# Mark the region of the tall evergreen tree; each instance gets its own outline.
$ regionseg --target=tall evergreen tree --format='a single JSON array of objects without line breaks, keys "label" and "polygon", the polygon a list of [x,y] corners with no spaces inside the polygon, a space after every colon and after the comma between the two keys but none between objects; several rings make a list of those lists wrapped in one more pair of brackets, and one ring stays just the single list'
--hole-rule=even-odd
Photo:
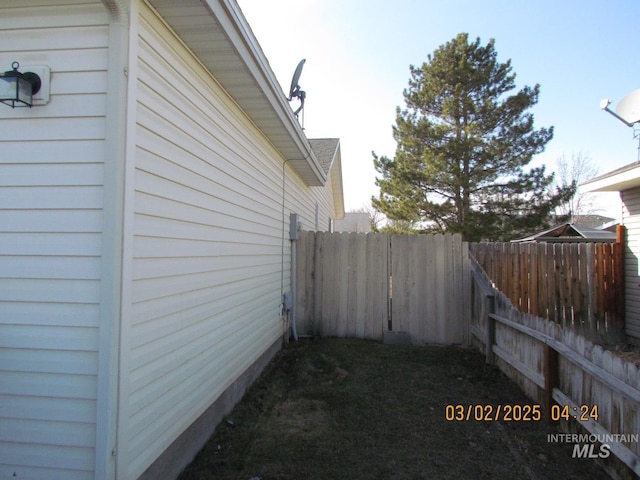
[{"label": "tall evergreen tree", "polygon": [[394,158],[379,157],[374,153],[374,165],[380,176],[375,180],[380,189],[379,197],[372,199],[373,205],[391,219],[417,222],[427,231],[461,233],[466,241],[507,240],[550,226],[554,209],[573,195],[575,184],[550,191],[553,175],[546,175],[544,167],[526,168],[534,156],[542,151],[553,135],[553,127],[534,129],[534,116],[526,111],[538,102],[539,84],[532,88],[526,86],[512,95],[515,77],[509,60],[505,63],[498,63],[493,39],[483,47],[479,38],[470,44],[467,34],[463,33],[436,50],[420,68],[412,66],[409,86],[404,92],[406,109],[398,108],[393,134],[398,146]]}]

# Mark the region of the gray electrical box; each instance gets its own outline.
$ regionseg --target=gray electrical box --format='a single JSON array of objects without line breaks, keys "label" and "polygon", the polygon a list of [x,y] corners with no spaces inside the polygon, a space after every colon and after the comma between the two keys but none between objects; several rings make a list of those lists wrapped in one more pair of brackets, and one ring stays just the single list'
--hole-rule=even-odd
[{"label": "gray electrical box", "polygon": [[290,240],[294,241],[299,239],[299,234],[298,234],[300,227],[298,214],[294,213],[290,213]]},{"label": "gray electrical box", "polygon": [[293,294],[290,290],[289,292],[285,292],[283,295],[283,302],[284,310],[290,311],[293,307]]}]

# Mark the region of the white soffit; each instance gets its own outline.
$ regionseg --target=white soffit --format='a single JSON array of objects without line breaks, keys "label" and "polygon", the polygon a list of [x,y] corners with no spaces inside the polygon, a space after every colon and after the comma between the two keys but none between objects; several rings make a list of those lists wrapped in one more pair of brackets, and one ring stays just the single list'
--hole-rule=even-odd
[{"label": "white soffit", "polygon": [[150,0],[150,3],[246,113],[309,186],[323,186],[327,178],[289,104],[248,24],[235,0]]},{"label": "white soffit", "polygon": [[310,139],[309,141],[316,156],[326,175],[331,177],[332,183],[335,211],[335,215],[339,218],[344,218],[344,201],[340,142],[338,138],[325,138],[323,139]]}]

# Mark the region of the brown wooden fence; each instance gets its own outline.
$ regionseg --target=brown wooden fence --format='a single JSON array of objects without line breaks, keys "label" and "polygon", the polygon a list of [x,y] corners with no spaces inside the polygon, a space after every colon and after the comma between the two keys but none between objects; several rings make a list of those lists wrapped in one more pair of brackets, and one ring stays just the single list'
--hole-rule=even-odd
[{"label": "brown wooden fence", "polygon": [[297,248],[296,322],[299,334],[364,338],[382,340],[387,332],[403,332],[416,344],[459,344],[469,342],[469,263],[468,246],[459,235],[403,235],[309,232],[300,232]]},{"label": "brown wooden fence", "polygon": [[[472,259],[471,331],[473,344],[485,352],[487,363],[494,364],[523,389],[528,396],[541,404],[544,417],[562,420],[561,426],[565,431],[585,434],[609,446],[611,454],[626,466],[609,462],[607,466],[611,474],[614,467],[622,478],[637,478],[640,473],[640,444],[637,439],[640,434],[640,371],[636,365],[593,343],[572,329],[521,311],[502,293],[498,291],[477,263]],[[596,443],[590,440],[582,443]]]},{"label": "brown wooden fence", "polygon": [[581,243],[470,243],[470,251],[496,287],[507,296],[520,311],[542,317],[571,328],[588,338],[597,342],[612,343],[619,341],[624,333],[624,263],[622,243],[607,244]]}]

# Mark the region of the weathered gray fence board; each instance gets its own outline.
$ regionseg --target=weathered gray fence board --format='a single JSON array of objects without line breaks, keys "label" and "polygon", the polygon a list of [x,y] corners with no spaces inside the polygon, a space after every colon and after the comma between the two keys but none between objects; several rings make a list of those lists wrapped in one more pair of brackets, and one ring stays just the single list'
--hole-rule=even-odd
[{"label": "weathered gray fence board", "polygon": [[[296,309],[298,321],[297,327],[299,331],[313,331],[313,326],[311,325],[314,300],[313,282],[303,282],[297,286],[299,294],[296,300]],[[298,271],[310,271],[314,263],[315,249],[315,239],[309,236],[301,235],[297,243],[297,256],[296,260]],[[298,300],[302,298],[307,299],[304,303]],[[300,275],[296,276],[300,279]]]},{"label": "weathered gray fence board", "polygon": [[360,338],[379,338],[384,324],[388,322],[387,300],[387,252],[383,247],[387,236],[369,236],[362,234],[332,234],[320,232],[301,232],[298,249],[298,266],[297,325],[300,334],[317,334],[329,336],[354,336]]},{"label": "weathered gray fence board", "polygon": [[380,339],[391,323],[393,331],[410,333],[413,342],[420,344],[429,343],[448,344],[465,342],[468,338],[469,303],[467,299],[469,288],[468,247],[458,235],[433,235],[389,236],[385,234],[334,234],[318,232],[301,232],[298,249],[297,296],[296,303],[298,334],[305,334]]},{"label": "weathered gray fence board", "polygon": [[411,271],[412,265],[414,268],[419,259],[411,260],[417,256],[417,242],[409,243],[409,236],[393,236],[391,239],[391,278],[392,282],[391,309],[391,313],[394,330],[407,332],[411,331],[410,318],[409,312],[416,309],[415,302],[415,298],[417,294],[415,282],[415,271]]},{"label": "weathered gray fence board", "polygon": [[389,252],[387,246],[390,238],[385,233],[376,235],[366,235],[367,254],[366,259],[366,264],[368,268],[366,276],[367,285],[365,290],[367,294],[364,310],[365,332],[365,338],[380,339],[381,332],[388,329],[389,317]]}]

